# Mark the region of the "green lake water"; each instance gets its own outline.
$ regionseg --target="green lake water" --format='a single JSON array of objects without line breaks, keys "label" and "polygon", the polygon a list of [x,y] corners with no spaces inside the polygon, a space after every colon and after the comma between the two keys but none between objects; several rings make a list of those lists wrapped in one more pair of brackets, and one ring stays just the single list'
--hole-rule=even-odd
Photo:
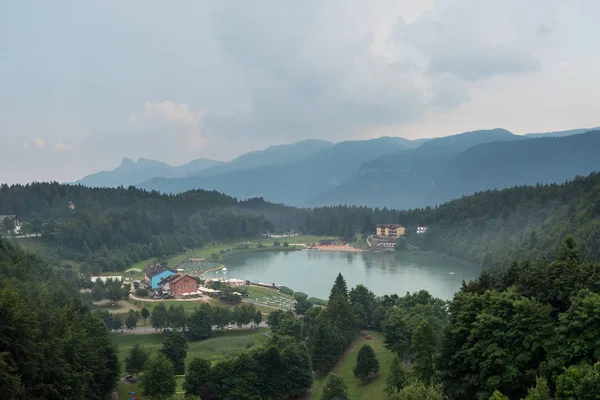
[{"label": "green lake water", "polygon": [[398,293],[399,295],[424,289],[436,297],[449,300],[461,286],[462,280],[469,281],[479,276],[480,268],[472,264],[433,254],[413,254],[401,252],[392,252],[374,253],[370,252],[352,253],[303,250],[288,252],[254,252],[225,257],[224,264],[229,271],[225,274],[210,272],[207,277],[228,277],[287,286],[296,291],[304,292],[311,296],[326,299],[337,274],[341,272],[345,278],[349,288],[362,283],[377,295]]}]

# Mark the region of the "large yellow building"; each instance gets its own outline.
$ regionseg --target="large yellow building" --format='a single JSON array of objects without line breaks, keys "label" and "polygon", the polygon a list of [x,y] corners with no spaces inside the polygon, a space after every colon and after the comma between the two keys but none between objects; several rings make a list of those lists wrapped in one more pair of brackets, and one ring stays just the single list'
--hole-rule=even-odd
[{"label": "large yellow building", "polygon": [[396,238],[400,236],[404,236],[406,230],[403,226],[395,224],[380,224],[376,226],[376,236],[381,237],[392,238]]}]

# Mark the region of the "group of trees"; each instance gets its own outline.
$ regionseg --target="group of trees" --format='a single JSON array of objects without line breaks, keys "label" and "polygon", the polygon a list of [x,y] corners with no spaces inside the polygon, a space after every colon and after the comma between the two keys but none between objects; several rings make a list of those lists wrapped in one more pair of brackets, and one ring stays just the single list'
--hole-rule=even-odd
[{"label": "group of trees", "polygon": [[[312,369],[310,357],[304,344],[285,336],[278,336],[270,340],[264,347],[215,364],[200,358],[194,358],[185,369],[185,380],[183,388],[186,393],[186,398],[200,398],[204,400],[221,399],[276,399],[293,398],[306,392],[312,385]],[[143,371],[142,384],[144,394],[157,398],[169,398],[175,394],[175,374],[182,374],[185,367],[183,361],[187,353],[186,337],[181,332],[172,332],[165,336],[163,346],[158,353],[149,357],[147,353],[139,346],[132,349],[127,359],[128,372],[135,373]]]},{"label": "group of trees", "polygon": [[151,323],[153,328],[157,329],[172,328],[176,330],[181,330],[186,329],[192,339],[204,339],[210,337],[212,333],[212,326],[216,325],[220,330],[231,323],[235,323],[239,327],[252,323],[259,324],[262,320],[262,315],[252,303],[243,303],[232,308],[221,306],[212,306],[207,303],[201,303],[191,314],[187,315],[182,305],[172,305],[167,308],[164,303],[159,303],[154,309],[151,315]]},{"label": "group of trees", "polygon": [[600,318],[598,311],[600,304],[600,264],[585,260],[574,239],[570,237],[565,240],[551,264],[542,259],[535,262],[512,263],[506,268],[483,272],[479,279],[464,285],[449,306],[450,319],[441,343],[437,369],[446,394],[452,399],[477,399],[491,397],[496,390],[501,394],[510,398],[538,398],[528,392],[543,392],[547,386],[557,400],[594,398],[600,392],[596,389],[590,393],[589,388],[600,388],[600,376],[597,371]]},{"label": "group of trees", "polygon": [[80,301],[78,290],[70,282],[60,279],[47,264],[38,258],[13,247],[0,238],[0,313],[2,320],[0,324],[0,388],[4,399],[52,399],[67,398],[104,399],[115,387],[119,371],[119,365],[115,349],[111,344],[107,331],[101,319]]},{"label": "group of trees", "polygon": [[[55,183],[34,183],[25,185],[0,185],[0,214],[16,214],[26,222],[25,228],[42,234],[42,238],[49,243],[57,254],[64,259],[73,259],[82,263],[89,271],[120,270],[140,260],[174,254],[188,248],[195,248],[214,240],[222,240],[256,236],[260,233],[274,230],[274,225],[262,216],[239,212],[238,201],[234,198],[212,191],[196,190],[177,195],[168,195],[133,188],[90,188],[79,185],[66,185]],[[76,208],[70,207],[71,202]]]},{"label": "group of trees", "polygon": [[100,279],[96,280],[91,286],[91,299],[96,302],[106,299],[115,304],[128,297],[131,288],[129,284],[125,284],[119,279],[108,278],[105,281]]}]

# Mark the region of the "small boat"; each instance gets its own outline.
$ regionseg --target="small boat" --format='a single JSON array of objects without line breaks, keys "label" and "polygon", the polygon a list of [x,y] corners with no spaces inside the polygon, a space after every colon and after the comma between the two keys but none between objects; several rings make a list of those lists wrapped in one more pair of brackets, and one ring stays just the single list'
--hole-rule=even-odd
[{"label": "small boat", "polygon": [[228,271],[226,267],[223,267],[221,270],[222,273],[226,273]]},{"label": "small boat", "polygon": [[450,272],[447,274],[451,275],[455,275],[455,273],[454,272]]}]

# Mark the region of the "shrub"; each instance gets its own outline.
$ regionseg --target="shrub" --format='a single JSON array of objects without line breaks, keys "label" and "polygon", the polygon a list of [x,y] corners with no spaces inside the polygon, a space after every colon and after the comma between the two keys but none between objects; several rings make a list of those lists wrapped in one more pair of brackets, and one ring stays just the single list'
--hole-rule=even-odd
[{"label": "shrub", "polygon": [[295,298],[297,299],[301,298],[308,299],[308,295],[306,293],[300,292],[295,292],[294,295]]},{"label": "shrub", "polygon": [[136,297],[147,297],[148,295],[148,290],[146,289],[139,288],[135,290]]},{"label": "shrub", "polygon": [[290,295],[290,296],[294,294],[294,291],[292,289],[285,286],[281,286],[280,289],[280,290],[282,293]]}]

